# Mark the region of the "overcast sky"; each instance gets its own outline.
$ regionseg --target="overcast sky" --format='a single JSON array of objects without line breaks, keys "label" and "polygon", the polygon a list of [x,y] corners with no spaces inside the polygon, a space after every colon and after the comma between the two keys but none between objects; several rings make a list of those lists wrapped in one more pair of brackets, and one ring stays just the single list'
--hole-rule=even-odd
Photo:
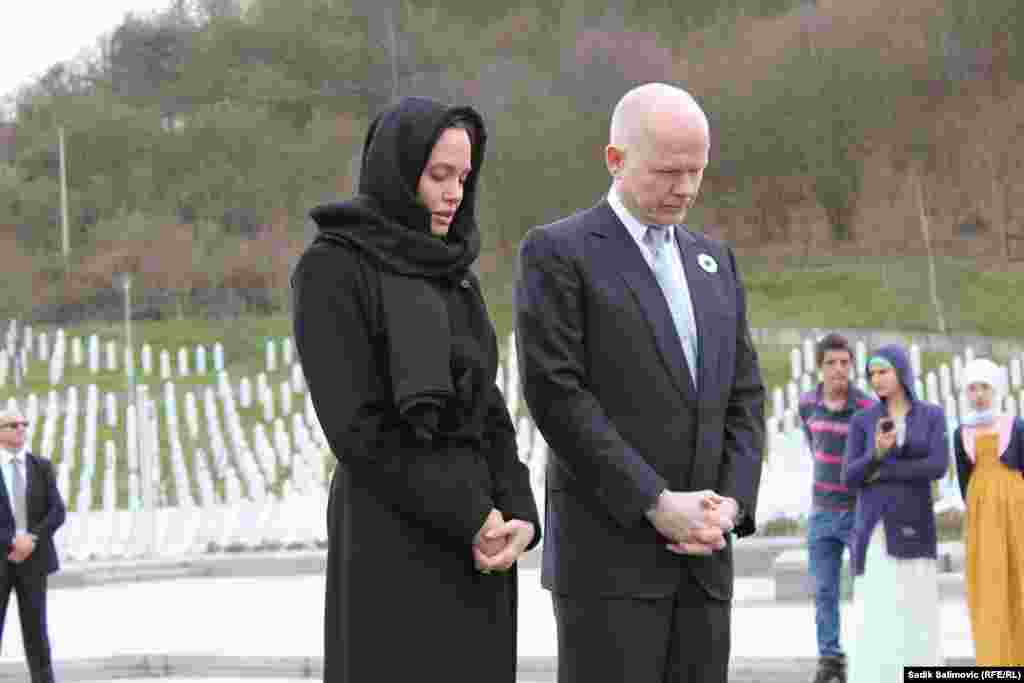
[{"label": "overcast sky", "polygon": [[0,14],[0,100],[41,75],[53,64],[75,58],[85,50],[92,50],[101,35],[110,33],[121,21],[128,11],[143,15],[169,7],[170,0],[12,0],[4,3]]}]

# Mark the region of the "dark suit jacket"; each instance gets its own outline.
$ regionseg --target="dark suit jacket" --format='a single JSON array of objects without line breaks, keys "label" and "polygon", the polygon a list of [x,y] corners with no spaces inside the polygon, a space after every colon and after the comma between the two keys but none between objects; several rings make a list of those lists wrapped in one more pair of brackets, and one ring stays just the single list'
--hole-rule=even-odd
[{"label": "dark suit jacket", "polygon": [[[686,491],[710,489],[737,499],[746,511],[737,528],[738,535],[753,534],[764,438],[764,389],[747,322],[745,295],[730,248],[682,228],[677,233],[692,299],[699,340],[699,394],[695,392],[667,303],[642,253],[609,204],[605,202],[550,225],[532,229],[521,246],[516,298],[517,344],[524,394],[533,417],[551,448],[547,477],[547,503],[542,584],[554,592],[586,595],[663,597],[674,593],[682,580],[692,576],[713,599],[732,598],[731,543],[709,558],[679,557],[664,549],[665,541],[644,516],[663,488]],[[711,273],[697,263],[712,256],[718,269]]]},{"label": "dark suit jacket", "polygon": [[[26,453],[27,509],[28,531],[37,536],[36,547],[32,554],[22,565],[26,571],[52,573],[59,569],[59,562],[53,540],[53,534],[65,521],[66,509],[58,489],[52,464],[48,460]],[[0,476],[0,542],[4,543],[5,555],[10,552],[16,531],[15,522],[5,481]]]}]

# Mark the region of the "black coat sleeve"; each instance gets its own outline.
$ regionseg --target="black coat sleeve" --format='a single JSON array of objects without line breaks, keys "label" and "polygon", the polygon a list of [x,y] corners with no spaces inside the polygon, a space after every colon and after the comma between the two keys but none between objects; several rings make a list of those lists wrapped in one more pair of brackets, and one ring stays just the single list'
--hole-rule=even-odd
[{"label": "black coat sleeve", "polygon": [[372,490],[379,499],[387,501],[410,518],[458,541],[471,543],[494,505],[489,493],[490,473],[474,452],[453,448],[438,453],[411,425],[399,421],[389,388],[380,376],[370,319],[373,314],[368,303],[371,280],[358,255],[341,246],[320,244],[312,246],[298,262],[292,278],[295,343],[316,412],[332,451],[353,473],[353,481]]},{"label": "black coat sleeve", "polygon": [[51,537],[64,522],[66,517],[66,509],[58,488],[52,464],[46,460],[36,458],[35,463],[41,468],[46,484],[47,513],[39,522],[31,527],[28,531],[38,537]]},{"label": "black coat sleeve", "polygon": [[516,434],[505,401],[497,386],[492,385],[487,397],[487,411],[485,419],[485,447],[492,480],[492,492],[496,508],[501,511],[505,519],[517,519],[529,522],[534,526],[534,537],[527,549],[531,549],[538,544],[541,538],[541,527],[537,507],[530,484],[528,467],[519,460],[517,449]]},{"label": "black coat sleeve", "polygon": [[964,446],[962,428],[958,426],[954,432],[953,441],[954,451],[958,480],[962,496],[966,502],[969,481],[973,470],[973,464],[968,457]]},{"label": "black coat sleeve", "polygon": [[586,292],[565,240],[558,240],[545,227],[530,231],[521,246],[515,295],[516,338],[524,395],[534,420],[551,446],[551,458],[600,500],[613,518],[623,527],[632,527],[653,505],[668,483],[617,430],[585,382],[584,307]]},{"label": "black coat sleeve", "polygon": [[724,451],[718,490],[722,495],[736,499],[742,506],[743,512],[735,527],[738,536],[750,535],[756,531],[755,515],[762,468],[765,439],[764,406],[766,394],[761,376],[757,354],[751,338],[747,316],[745,290],[739,277],[733,252],[728,249],[728,259],[735,278],[737,304],[736,359],[733,382],[729,395],[725,418]]}]

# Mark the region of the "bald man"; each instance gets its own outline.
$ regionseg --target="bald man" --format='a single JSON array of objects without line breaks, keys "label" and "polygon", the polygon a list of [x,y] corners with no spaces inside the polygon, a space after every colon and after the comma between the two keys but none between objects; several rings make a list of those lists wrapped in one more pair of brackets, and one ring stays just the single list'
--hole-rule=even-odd
[{"label": "bald man", "polygon": [[753,533],[764,437],[763,418],[764,390],[748,327],[745,294],[731,249],[684,225],[685,215],[696,199],[709,156],[710,132],[705,114],[690,94],[666,84],[647,84],[626,93],[614,111],[604,157],[613,182],[607,196],[595,206],[554,223],[532,229],[521,244],[516,292],[516,334],[525,399],[549,446],[542,583],[552,594],[559,644],[559,683],[603,681],[712,683],[728,680],[732,583],[732,537]]}]

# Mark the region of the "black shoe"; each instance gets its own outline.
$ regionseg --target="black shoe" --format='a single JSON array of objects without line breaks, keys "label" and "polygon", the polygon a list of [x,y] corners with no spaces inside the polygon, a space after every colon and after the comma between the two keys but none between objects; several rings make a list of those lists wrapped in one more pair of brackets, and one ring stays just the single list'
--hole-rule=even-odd
[{"label": "black shoe", "polygon": [[812,683],[846,683],[846,661],[844,656],[826,656],[820,657],[817,671]]}]

